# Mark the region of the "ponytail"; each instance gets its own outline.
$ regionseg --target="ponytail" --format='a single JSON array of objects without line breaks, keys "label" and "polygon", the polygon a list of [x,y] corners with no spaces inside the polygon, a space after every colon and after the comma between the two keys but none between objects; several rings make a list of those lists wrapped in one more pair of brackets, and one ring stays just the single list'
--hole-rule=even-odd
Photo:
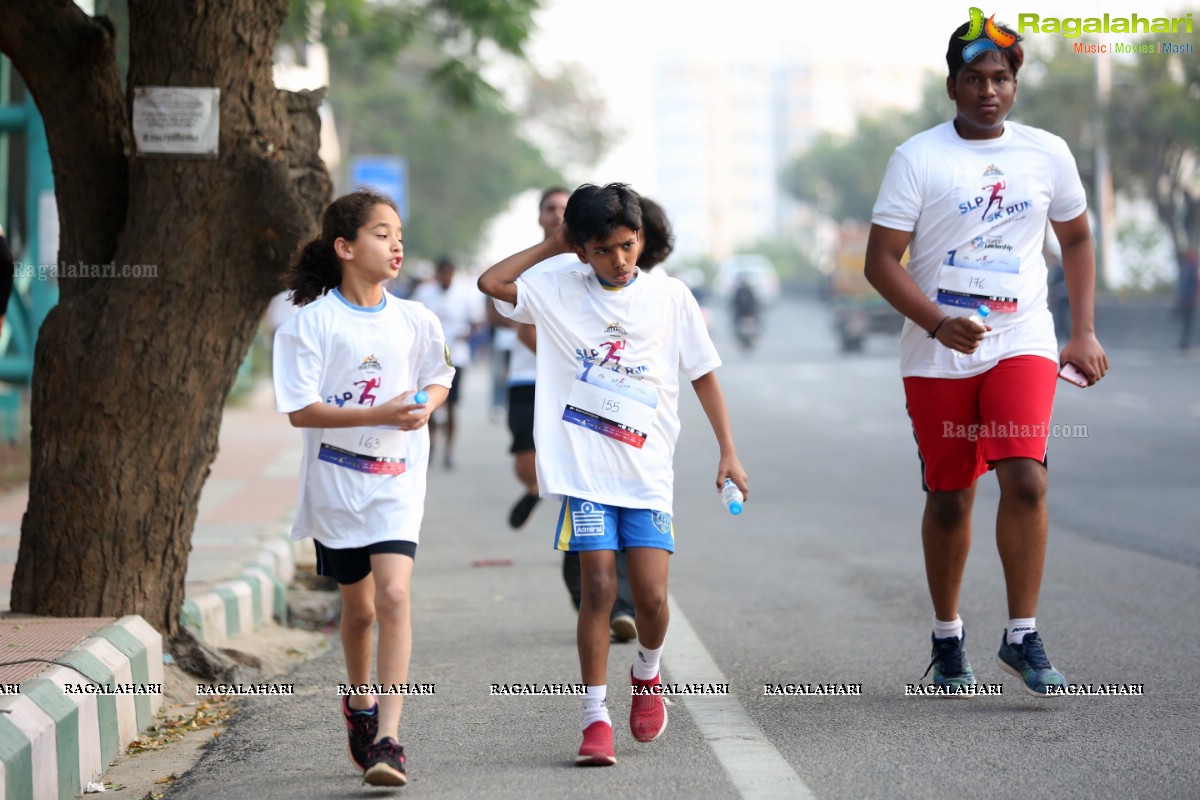
[{"label": "ponytail", "polygon": [[289,271],[284,277],[285,287],[291,291],[290,299],[296,306],[304,306],[341,284],[341,266],[332,244],[317,238],[306,243],[297,254]]},{"label": "ponytail", "polygon": [[352,242],[356,240],[359,228],[365,224],[373,208],[378,205],[387,205],[398,212],[395,202],[387,195],[368,189],[360,189],[335,200],[323,213],[321,234],[301,247],[293,259],[291,267],[284,276],[284,286],[291,291],[290,299],[296,306],[303,306],[319,298],[342,283],[342,270],[340,260],[334,249],[334,242],[339,238]]}]

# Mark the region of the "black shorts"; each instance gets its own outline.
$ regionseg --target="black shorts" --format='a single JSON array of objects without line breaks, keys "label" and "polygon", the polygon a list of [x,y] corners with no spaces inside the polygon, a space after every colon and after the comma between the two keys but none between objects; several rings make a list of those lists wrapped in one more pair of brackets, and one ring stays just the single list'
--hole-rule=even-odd
[{"label": "black shorts", "polygon": [[314,539],[317,561],[317,573],[322,576],[334,578],[338,584],[347,585],[354,584],[364,579],[371,571],[370,557],[372,554],[395,553],[406,555],[414,559],[418,543],[405,540],[392,540],[375,543],[362,547],[341,549],[328,547]]},{"label": "black shorts", "polygon": [[455,365],[455,373],[447,397],[445,405],[450,406],[456,406],[458,402],[460,385],[464,377],[465,372],[465,368]]},{"label": "black shorts", "polygon": [[535,450],[534,431],[535,388],[533,384],[526,385],[510,386],[508,390],[508,426],[512,437],[511,454]]}]

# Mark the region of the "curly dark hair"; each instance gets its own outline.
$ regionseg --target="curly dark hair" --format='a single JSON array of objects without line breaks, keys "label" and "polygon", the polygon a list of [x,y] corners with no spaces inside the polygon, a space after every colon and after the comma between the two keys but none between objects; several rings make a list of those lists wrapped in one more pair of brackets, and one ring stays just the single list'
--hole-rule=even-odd
[{"label": "curly dark hair", "polygon": [[674,249],[674,237],[669,220],[661,206],[649,198],[642,196],[640,200],[642,211],[642,233],[644,244],[638,263],[640,269],[649,270],[666,260]]}]

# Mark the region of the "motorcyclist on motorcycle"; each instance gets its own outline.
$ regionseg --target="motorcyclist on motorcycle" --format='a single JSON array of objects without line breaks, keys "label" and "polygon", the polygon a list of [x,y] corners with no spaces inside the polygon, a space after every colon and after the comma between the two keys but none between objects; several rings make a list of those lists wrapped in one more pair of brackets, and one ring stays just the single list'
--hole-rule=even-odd
[{"label": "motorcyclist on motorcycle", "polygon": [[732,297],[732,308],[735,332],[743,349],[748,350],[752,349],[758,337],[761,308],[759,299],[746,278],[740,277]]}]

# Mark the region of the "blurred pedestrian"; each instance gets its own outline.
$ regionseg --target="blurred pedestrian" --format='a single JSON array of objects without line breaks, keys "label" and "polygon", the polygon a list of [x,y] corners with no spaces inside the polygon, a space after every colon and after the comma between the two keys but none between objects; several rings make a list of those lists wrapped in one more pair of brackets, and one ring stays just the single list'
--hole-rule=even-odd
[{"label": "blurred pedestrian", "polygon": [[1056,339],[1061,340],[1069,339],[1070,333],[1070,301],[1065,272],[1062,261],[1061,255],[1056,252],[1052,252],[1047,256],[1048,280],[1048,305],[1053,316]]},{"label": "blurred pedestrian", "polygon": [[454,383],[441,414],[436,415],[431,423],[431,451],[441,447],[444,468],[453,468],[453,450],[458,402],[466,369],[471,360],[470,340],[481,327],[484,319],[484,299],[469,280],[456,278],[456,265],[448,258],[441,258],[436,265],[433,280],[420,284],[414,289],[411,299],[428,307],[440,320],[449,349],[450,359],[456,371]]},{"label": "blurred pedestrian", "polygon": [[1192,247],[1179,259],[1178,305],[1177,307],[1181,322],[1180,350],[1184,353],[1190,351],[1196,307],[1200,290],[1200,256],[1196,247]]},{"label": "blurred pedestrian", "polygon": [[[1017,74],[1024,58],[1018,34],[989,22],[987,39],[968,38],[969,24],[962,25],[948,41],[946,93],[956,106],[955,118],[910,138],[893,153],[874,206],[866,256],[866,277],[906,319],[901,340],[901,371],[918,450],[926,501],[921,533],[933,610],[932,659],[933,683],[948,693],[968,694],[975,680],[965,649],[965,631],[958,611],[960,590],[971,539],[972,511],[978,477],[995,468],[1000,490],[996,537],[1006,582],[1009,621],[1001,637],[998,660],[1030,693],[1046,698],[1066,682],[1048,658],[1035,622],[1047,544],[1046,453],[1057,371],[1070,361],[1094,383],[1105,375],[1109,362],[1094,333],[1095,262],[1084,189],[1067,143],[1051,133],[1006,120],[1017,95]],[[1072,310],[1071,337],[1059,353],[1047,300],[1048,275],[1043,250],[1048,219],[1060,244]],[[991,309],[986,326],[969,318],[982,303]],[[907,269],[900,264],[906,248],[910,254]]]},{"label": "blurred pedestrian", "polygon": [[[540,499],[536,469],[536,452],[534,438],[534,413],[536,385],[536,337],[534,326],[513,321],[500,313],[490,301],[487,305],[489,318],[498,328],[513,331],[514,339],[509,357],[507,390],[508,424],[512,439],[510,449],[514,459],[514,471],[525,491],[509,511],[509,525],[519,529],[526,523]],[[562,217],[569,193],[565,188],[555,186],[544,190],[539,201],[538,223],[546,240],[562,225]],[[531,273],[559,269],[578,269],[581,265],[573,253],[562,253],[534,266]]]},{"label": "blurred pedestrian", "polygon": [[495,423],[507,415],[507,402],[509,366],[513,344],[517,341],[515,329],[498,325],[493,320],[492,303],[486,303],[486,315],[489,331],[489,349],[492,387],[490,419]]},{"label": "blurred pedestrian", "polygon": [[[321,234],[302,248],[285,280],[300,311],[282,323],[275,336],[274,377],[278,411],[303,431],[304,447],[293,539],[314,538],[319,573],[337,580],[342,600],[341,638],[350,687],[389,687],[350,692],[342,697],[342,716],[348,731],[350,757],[368,784],[398,786],[407,783],[405,755],[397,741],[412,644],[409,597],[412,571],[424,509],[429,442],[427,424],[430,414],[445,401],[455,372],[445,358],[445,341],[438,318],[419,304],[395,299],[382,286],[399,272],[403,257],[401,222],[394,202],[382,194],[361,190],[335,200],[324,213]],[[373,628],[378,619],[377,684],[372,684]],[[414,403],[411,395],[419,389],[429,395],[425,404]]]}]

